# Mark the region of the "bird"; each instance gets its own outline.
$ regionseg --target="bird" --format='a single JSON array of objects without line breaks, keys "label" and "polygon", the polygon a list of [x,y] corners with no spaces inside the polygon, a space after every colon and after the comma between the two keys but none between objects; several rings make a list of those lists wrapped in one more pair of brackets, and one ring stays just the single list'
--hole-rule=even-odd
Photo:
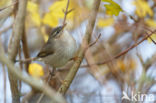
[{"label": "bird", "polygon": [[47,64],[54,68],[58,68],[64,66],[70,59],[74,58],[74,56],[76,52],[77,48],[76,41],[65,28],[65,25],[64,25],[56,27],[52,30],[47,42],[41,49],[36,58],[38,58],[46,64]]}]

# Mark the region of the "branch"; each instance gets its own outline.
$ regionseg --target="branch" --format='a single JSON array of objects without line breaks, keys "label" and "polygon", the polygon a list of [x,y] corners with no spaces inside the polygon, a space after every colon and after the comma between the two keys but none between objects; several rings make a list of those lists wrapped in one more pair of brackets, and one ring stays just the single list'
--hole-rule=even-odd
[{"label": "branch", "polygon": [[[138,42],[134,44],[130,47],[125,50],[112,58],[109,59],[103,62],[94,64],[89,64],[92,65],[102,65],[112,61],[113,60],[119,58],[119,57],[124,55],[132,49],[137,46],[141,43],[148,38],[154,33],[156,32],[156,28],[153,32],[152,30],[150,34],[145,33],[147,34],[146,35],[143,39]],[[84,68],[82,67],[87,67],[90,65],[82,65],[81,67]]]},{"label": "branch", "polygon": [[2,46],[0,42],[0,53],[1,51],[0,56],[0,62],[1,62],[8,67],[8,70],[15,76],[12,78],[17,78],[25,82],[34,88],[36,88],[38,90],[43,91],[41,92],[45,93],[45,95],[49,96],[52,101],[56,103],[66,103],[64,98],[58,93],[57,93],[47,85],[45,84],[47,83],[42,82],[39,80],[31,77],[27,75],[24,75],[20,69],[14,66],[13,62],[7,58],[2,50]]},{"label": "branch", "polygon": [[20,41],[23,33],[25,23],[25,19],[26,9],[27,0],[21,0],[19,1],[19,5],[18,9],[19,8],[17,12],[17,17],[16,15],[15,21],[13,25],[13,32],[12,37],[9,43],[8,54],[10,59],[14,61],[16,57],[19,46]]},{"label": "branch", "polygon": [[[13,31],[11,39],[9,43],[8,50],[8,56],[11,61],[14,62],[15,59],[18,51],[19,45],[21,39],[21,35],[22,36],[25,23],[25,18],[26,10],[27,0],[19,0],[18,10],[17,12],[13,26]],[[9,72],[9,78],[10,84],[12,95],[12,97],[13,103],[19,103],[20,101],[20,94],[18,88],[17,78],[14,78],[14,75],[10,73],[10,70]],[[7,69],[9,70],[11,69]]]},{"label": "branch", "polygon": [[63,83],[59,89],[58,92],[63,93],[61,94],[65,94],[73,80],[76,74],[83,59],[85,54],[86,47],[88,47],[92,34],[94,27],[96,19],[96,18],[98,11],[100,3],[101,0],[97,0],[94,2],[94,6],[88,22],[88,23],[85,35],[82,42],[78,55],[78,58],[80,59],[77,59],[67,75]]},{"label": "branch", "polygon": [[95,63],[95,59],[94,61],[93,56],[90,50],[88,50],[89,48],[96,44],[99,39],[100,39],[101,35],[101,33],[100,33],[94,42],[90,43],[88,47],[86,48],[85,57],[86,60],[89,65],[91,64],[95,64],[96,65],[91,65],[89,71],[91,75],[101,83],[102,83],[97,74],[95,73],[98,73],[98,67]]},{"label": "branch", "polygon": [[63,26],[66,26],[66,22],[67,14],[68,14],[74,10],[75,9],[72,9],[68,10],[69,6],[69,2],[70,0],[67,1],[66,10],[64,11],[63,9],[64,15]]},{"label": "branch", "polygon": [[[156,43],[152,38],[150,35],[149,38],[156,46]],[[146,29],[151,32],[152,32],[149,28],[145,27],[144,28]],[[144,34],[149,35],[147,32]]]},{"label": "branch", "polygon": [[4,85],[3,86],[4,92],[3,96],[4,94],[4,103],[6,103],[6,89],[7,91],[6,86],[7,86],[6,83],[7,80],[6,79],[7,76],[5,75],[7,74],[5,68],[5,67],[2,63],[2,65],[3,71],[2,69],[3,75],[3,79]]},{"label": "branch", "polygon": [[67,24],[65,23],[68,12],[69,2],[69,0],[67,2],[66,9],[64,13],[65,15],[64,16],[63,25]]},{"label": "branch", "polygon": [[101,35],[101,32],[93,43],[89,44],[89,48],[90,47],[96,44],[99,39],[100,39]]},{"label": "branch", "polygon": [[[26,33],[24,28],[22,39],[23,51],[25,59],[26,58],[30,58],[28,47],[27,42],[27,38]],[[30,61],[26,63],[25,68],[28,73],[28,67],[31,62]]]},{"label": "branch", "polygon": [[15,60],[15,62],[26,63],[30,63],[28,62],[34,61],[39,58],[35,57],[32,57],[34,58],[27,58],[23,60]]},{"label": "branch", "polygon": [[[149,38],[156,46],[156,43],[151,37],[150,35]],[[147,34],[148,36],[148,33]]]}]

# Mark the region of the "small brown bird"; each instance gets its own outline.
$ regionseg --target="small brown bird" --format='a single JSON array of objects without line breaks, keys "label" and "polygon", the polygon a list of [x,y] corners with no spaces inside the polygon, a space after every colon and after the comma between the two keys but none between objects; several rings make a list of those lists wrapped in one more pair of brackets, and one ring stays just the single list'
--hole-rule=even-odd
[{"label": "small brown bird", "polygon": [[43,61],[47,64],[53,67],[54,68],[61,67],[65,65],[70,59],[74,57],[77,47],[75,39],[74,39],[64,27],[65,26],[60,26],[58,27],[57,27],[53,29],[47,42],[40,51],[38,55],[37,54],[37,58],[38,58],[42,61]]}]

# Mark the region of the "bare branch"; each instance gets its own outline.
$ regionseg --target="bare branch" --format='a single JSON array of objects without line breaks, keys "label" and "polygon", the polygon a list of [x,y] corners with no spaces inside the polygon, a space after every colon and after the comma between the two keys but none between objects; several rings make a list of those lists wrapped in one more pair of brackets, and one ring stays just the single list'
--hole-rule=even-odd
[{"label": "bare branch", "polygon": [[[25,23],[25,19],[26,11],[27,0],[20,0],[19,2],[18,9],[15,19],[13,26],[13,33],[11,39],[9,43],[8,52],[8,56],[11,61],[14,62],[15,59],[18,51],[19,45],[21,39],[21,35],[22,36]],[[14,78],[14,75],[10,73],[10,70],[9,73],[9,78],[10,84],[12,95],[13,103],[19,103],[20,101],[20,93],[18,89],[18,85],[17,78]]]},{"label": "bare branch", "polygon": [[[156,43],[151,37],[150,35],[149,38],[156,46]],[[149,29],[150,28],[144,27],[146,29],[151,32],[153,31]],[[148,36],[149,35],[147,32],[144,34]]]},{"label": "bare branch", "polygon": [[94,6],[89,19],[85,35],[83,39],[83,41],[80,48],[78,55],[78,58],[80,59],[77,59],[67,75],[63,83],[59,89],[58,92],[63,93],[61,94],[65,94],[73,80],[76,74],[83,59],[85,54],[86,48],[87,47],[88,47],[92,34],[96,19],[96,18],[98,11],[101,0],[97,0],[94,2]]},{"label": "bare branch", "polygon": [[67,2],[66,9],[64,13],[64,16],[63,25],[67,24],[66,23],[65,24],[68,12],[69,2],[69,0]]},{"label": "bare branch", "polygon": [[99,39],[100,39],[101,35],[101,32],[93,43],[89,44],[89,48],[90,47],[96,44]]},{"label": "bare branch", "polygon": [[[143,39],[138,42],[134,44],[130,47],[125,50],[112,58],[109,59],[105,61],[100,63],[96,63],[97,66],[98,65],[102,65],[112,61],[113,60],[119,58],[119,57],[124,55],[132,49],[137,46],[141,43],[148,38],[154,33],[156,32],[156,30],[152,31],[149,35],[148,33],[148,36],[146,32],[147,37],[146,35]],[[90,65],[82,65],[81,67],[84,68],[82,67],[87,67]],[[95,64],[89,64],[91,65],[95,65]]]},{"label": "bare branch", "polygon": [[[25,30],[25,29],[24,27],[22,38],[23,51],[25,59],[26,58],[30,58],[28,47],[27,42],[27,38]],[[30,61],[26,63],[25,68],[28,73],[28,67],[30,63]]]},{"label": "bare branch", "polygon": [[2,70],[3,74],[3,80],[4,84],[3,86],[4,90],[3,88],[4,92],[4,103],[6,103],[6,72],[5,67],[2,63],[3,72]]},{"label": "bare branch", "polygon": [[15,60],[15,62],[27,63],[35,60],[39,58],[35,57],[33,58],[27,58],[24,60]]}]

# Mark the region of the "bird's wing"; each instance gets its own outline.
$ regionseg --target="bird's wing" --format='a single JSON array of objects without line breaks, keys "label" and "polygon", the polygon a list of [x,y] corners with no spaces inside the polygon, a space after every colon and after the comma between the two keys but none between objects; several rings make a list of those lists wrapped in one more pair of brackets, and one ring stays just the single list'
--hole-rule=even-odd
[{"label": "bird's wing", "polygon": [[48,44],[45,44],[38,54],[37,57],[45,57],[49,55],[52,55],[54,52],[54,50],[51,44],[47,43]]}]

